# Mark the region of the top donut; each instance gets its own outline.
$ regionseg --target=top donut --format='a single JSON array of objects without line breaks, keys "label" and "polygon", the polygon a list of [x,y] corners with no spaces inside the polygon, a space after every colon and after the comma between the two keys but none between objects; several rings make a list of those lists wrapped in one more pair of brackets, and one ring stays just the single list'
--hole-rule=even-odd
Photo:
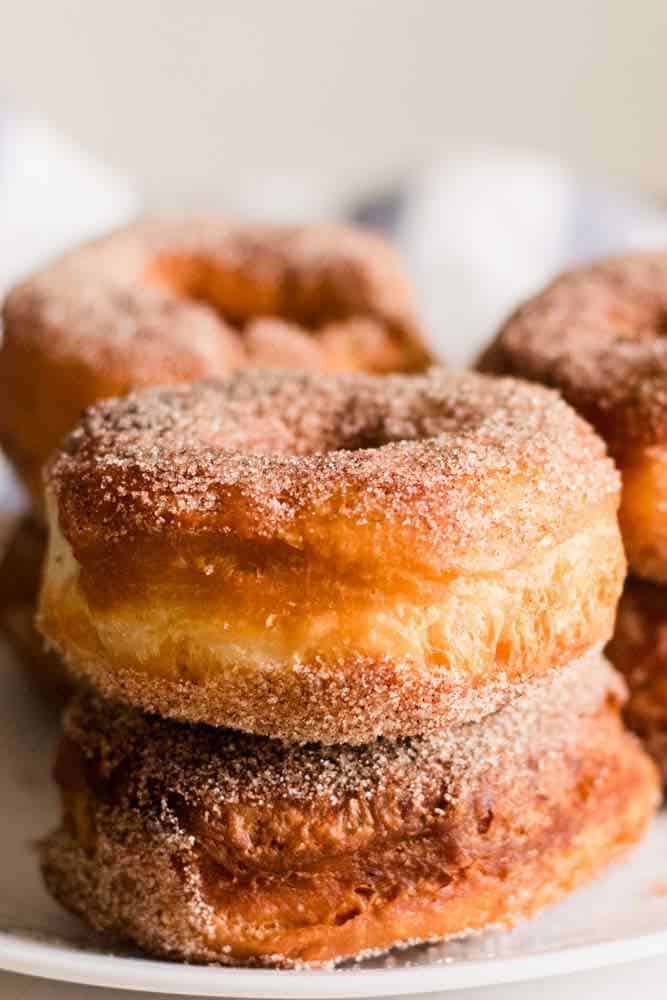
[{"label": "top donut", "polygon": [[47,481],[51,534],[40,605],[41,628],[71,666],[107,695],[167,716],[231,727],[293,741],[352,742],[437,731],[484,716],[512,698],[530,678],[563,666],[609,638],[625,568],[617,521],[618,477],[601,440],[554,392],[519,382],[434,369],[420,376],[245,371],[220,381],[150,389],[92,407],[49,467]]},{"label": "top donut", "polygon": [[[218,544],[239,543],[285,544],[358,569],[371,563],[385,576],[390,557],[399,559],[398,572],[412,565],[438,573],[454,570],[485,572],[508,568],[534,554],[534,545],[566,537],[575,521],[617,493],[618,479],[601,441],[552,393],[509,379],[500,380],[434,369],[419,377],[330,376],[260,371],[239,374],[224,380],[161,388],[103,402],[88,411],[50,467],[47,479],[58,495],[60,524],[77,551],[83,555],[89,541],[112,545],[141,536],[172,538],[175,544],[188,535],[201,535]],[[321,532],[313,533],[314,522],[323,522]]]},{"label": "top donut", "polygon": [[563,395],[602,435],[623,473],[623,499],[620,516],[630,563],[637,573],[658,580],[667,580],[667,360],[667,253],[648,253],[605,260],[565,273],[513,313],[479,361],[480,370],[502,374],[518,375],[558,388]]},{"label": "top donut", "polygon": [[418,334],[412,296],[393,251],[380,238],[358,229],[336,225],[301,227],[234,225],[212,221],[181,223],[138,223],[92,242],[54,262],[13,289],[3,306],[4,339],[0,353],[0,441],[38,499],[41,467],[86,406],[103,397],[122,394],[136,387],[225,374],[245,366],[286,367],[335,371],[413,371],[425,368],[431,359]]}]

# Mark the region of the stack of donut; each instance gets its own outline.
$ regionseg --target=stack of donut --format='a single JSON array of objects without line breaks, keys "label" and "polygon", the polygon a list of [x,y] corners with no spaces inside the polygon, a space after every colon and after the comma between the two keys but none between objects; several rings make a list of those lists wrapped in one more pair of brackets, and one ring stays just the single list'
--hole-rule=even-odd
[{"label": "stack of donut", "polygon": [[564,274],[514,312],[480,360],[481,370],[516,375],[553,386],[593,425],[605,441],[623,476],[620,522],[631,571],[621,599],[615,633],[607,653],[616,667],[625,675],[631,693],[624,713],[629,724],[643,739],[667,779],[667,253],[646,253],[605,260]]},{"label": "stack of donut", "polygon": [[433,370],[426,375],[387,376],[244,372],[223,381],[147,390],[93,406],[48,467],[50,539],[40,610],[41,628],[88,687],[69,709],[57,770],[64,801],[63,826],[43,846],[44,876],[53,895],[96,927],[130,938],[151,953],[197,961],[291,965],[325,963],[512,923],[588,879],[639,838],[656,804],[657,781],[652,764],[619,721],[622,686],[599,653],[611,630],[625,565],[617,525],[618,480],[600,440],[553,392],[517,382]]},{"label": "stack of donut", "polygon": [[[290,370],[238,366],[221,378],[162,386],[141,388],[91,405],[49,460],[44,479],[49,538],[37,621],[79,686],[66,712],[56,770],[63,803],[62,825],[42,843],[42,867],[48,889],[92,926],[161,956],[190,961],[294,967],[331,963],[512,924],[596,875],[640,838],[658,802],[655,766],[619,719],[626,688],[600,652],[610,636],[626,565],[617,520],[619,478],[600,438],[555,392],[514,379],[446,372],[386,374],[388,368],[416,369],[426,362],[411,322],[395,323],[399,300],[380,279],[380,340],[400,350],[402,361],[322,364]],[[334,235],[326,253],[312,251],[328,280],[296,267],[284,272],[256,249],[230,257],[225,269],[209,248],[192,257],[169,250],[140,271],[170,285],[158,317],[191,311],[178,336],[215,356],[213,334],[197,342],[199,297],[237,325],[221,332],[242,353],[257,326],[267,331],[263,352],[307,320],[317,326],[316,340],[349,343],[360,307],[332,306],[334,277],[365,302],[373,285],[367,268],[345,268]],[[90,272],[93,302],[78,302],[74,278],[63,308],[42,306],[42,322],[56,324],[68,350],[83,359],[84,327],[68,333],[73,318],[102,316],[122,343],[122,325],[100,305],[99,273],[75,261],[78,276]],[[11,456],[30,481],[41,461],[15,416],[29,397],[18,390],[3,427]],[[130,241],[104,256],[106,276],[138,274]],[[284,289],[261,299],[256,322],[242,311],[259,287]],[[22,332],[15,326],[7,352],[18,354]],[[47,299],[52,283],[35,281]]]}]

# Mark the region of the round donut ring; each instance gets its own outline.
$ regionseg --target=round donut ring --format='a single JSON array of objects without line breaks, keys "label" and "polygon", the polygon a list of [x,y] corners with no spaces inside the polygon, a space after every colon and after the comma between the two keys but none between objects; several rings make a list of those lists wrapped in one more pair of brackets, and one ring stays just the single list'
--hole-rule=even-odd
[{"label": "round donut ring", "polygon": [[535,681],[529,691],[497,714],[441,737],[379,743],[357,748],[296,747],[220,729],[187,726],[106,703],[94,695],[81,695],[68,712],[56,773],[63,795],[63,825],[42,844],[43,872],[52,895],[98,930],[110,931],[154,954],[189,961],[287,966],[317,965],[379,953],[392,947],[470,934],[489,926],[512,925],[599,873],[640,838],[658,803],[657,769],[619,720],[620,680],[598,656],[583,670],[577,665]]},{"label": "round donut ring", "polygon": [[624,676],[629,688],[629,699],[625,708],[625,721],[640,737],[660,768],[663,776],[663,781],[667,784],[667,590],[663,587],[631,577],[627,580],[619,606],[617,622],[614,637],[608,648],[608,654],[614,665]]},{"label": "round donut ring", "polygon": [[598,436],[553,392],[523,383],[434,369],[421,376],[332,375],[246,371],[221,382],[149,390],[96,405],[72,434],[47,473],[51,530],[39,616],[40,627],[73,667],[109,697],[126,700],[148,711],[300,741],[355,742],[444,730],[453,723],[480,718],[516,695],[527,678],[564,665],[610,637],[626,564],[616,518],[619,478]]},{"label": "round donut ring", "polygon": [[335,225],[302,227],[235,225],[209,221],[181,223],[140,223],[118,231],[68,254],[17,286],[7,298],[3,313],[4,339],[0,353],[0,441],[37,500],[41,497],[41,468],[86,407],[101,398],[125,393],[132,388],[226,374],[236,368],[248,366],[384,372],[422,370],[431,360],[417,329],[412,297],[394,253],[380,237],[353,228]]},{"label": "round donut ring", "polygon": [[650,253],[602,261],[562,275],[513,314],[480,360],[479,370],[509,375],[517,375],[558,388],[569,402],[598,430],[623,473],[623,497],[619,516],[629,562],[636,575],[667,583],[667,253]]}]

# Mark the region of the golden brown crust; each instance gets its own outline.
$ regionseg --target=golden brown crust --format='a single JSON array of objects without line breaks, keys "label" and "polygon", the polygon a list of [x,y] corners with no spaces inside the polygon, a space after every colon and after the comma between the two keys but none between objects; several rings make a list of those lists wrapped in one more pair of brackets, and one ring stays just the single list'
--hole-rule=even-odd
[{"label": "golden brown crust", "polygon": [[408,376],[335,375],[247,370],[220,381],[144,390],[119,400],[106,400],[89,409],[49,466],[47,482],[57,497],[60,525],[76,556],[89,569],[122,547],[130,559],[133,545],[149,538],[172,544],[187,538],[209,543],[217,552],[225,543],[247,547],[247,559],[283,560],[303,552],[320,562],[376,577],[392,559],[432,575],[459,570],[490,572],[518,564],[538,545],[565,538],[597,507],[618,499],[619,479],[601,441],[553,392],[511,380],[432,369],[425,374]]},{"label": "golden brown crust", "polygon": [[628,577],[620,603],[614,637],[608,647],[608,656],[625,678],[630,692],[624,714],[627,723],[640,737],[660,768],[663,776],[663,781],[667,782],[667,587]]},{"label": "golden brown crust", "polygon": [[35,626],[35,616],[48,535],[44,522],[33,514],[26,514],[18,521],[0,558],[0,634],[7,642],[43,693],[58,705],[71,691],[71,679],[61,658],[53,651],[46,648],[44,639]]},{"label": "golden brown crust", "polygon": [[92,408],[50,468],[52,537],[40,608],[40,626],[70,663],[107,694],[161,713],[296,740],[355,741],[440,730],[481,716],[505,703],[525,679],[567,663],[610,636],[625,563],[616,518],[618,479],[600,441],[555,394],[516,382],[433,370],[424,376],[310,376],[302,374],[242,373],[224,382],[148,391]]},{"label": "golden brown crust", "polygon": [[657,779],[653,766],[618,722],[618,705],[623,691],[601,660],[587,671],[572,667],[536,684],[512,705],[477,725],[464,727],[442,739],[416,739],[357,748],[290,747],[257,737],[177,724],[106,704],[92,695],[80,697],[68,714],[57,772],[65,803],[65,825],[43,845],[43,868],[48,887],[60,901],[98,929],[110,930],[156,954],[197,961],[283,965],[332,962],[407,943],[465,934],[492,924],[512,924],[593,875],[639,838],[657,803]]},{"label": "golden brown crust", "polygon": [[408,371],[424,368],[431,361],[417,328],[411,293],[393,251],[377,236],[346,226],[279,227],[205,221],[182,223],[140,223],[122,229],[66,255],[16,287],[7,298],[3,312],[4,341],[0,350],[0,440],[38,500],[41,496],[40,469],[85,408],[100,398],[124,393],[135,387],[220,375],[243,366],[308,368],[317,370]]},{"label": "golden brown crust", "polygon": [[601,434],[622,471],[624,487],[622,524],[630,565],[638,575],[667,582],[667,338],[667,253],[647,253],[601,261],[564,274],[514,312],[479,361],[480,371],[521,376],[559,389],[565,397]]}]

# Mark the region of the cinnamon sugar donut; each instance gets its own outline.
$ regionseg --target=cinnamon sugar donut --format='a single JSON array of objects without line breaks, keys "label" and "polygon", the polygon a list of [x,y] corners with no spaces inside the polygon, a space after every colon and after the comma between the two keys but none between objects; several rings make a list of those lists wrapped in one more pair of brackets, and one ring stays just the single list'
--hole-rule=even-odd
[{"label": "cinnamon sugar donut", "polygon": [[161,714],[300,741],[357,742],[437,731],[495,710],[518,692],[525,679],[568,663],[610,637],[625,566],[616,517],[619,480],[600,440],[555,393],[511,380],[433,370],[422,376],[387,376],[244,372],[221,382],[149,390],[92,407],[47,472],[51,535],[41,600],[40,627],[71,665],[105,694]]},{"label": "cinnamon sugar donut", "polygon": [[640,576],[667,583],[667,338],[667,253],[650,253],[605,260],[564,274],[522,306],[511,316],[480,360],[480,369],[500,374],[518,375],[555,387],[601,433],[622,472],[623,486],[620,521],[631,568]]},{"label": "cinnamon sugar donut", "polygon": [[658,802],[656,769],[619,720],[620,680],[599,657],[583,668],[574,666],[535,681],[523,696],[483,722],[453,730],[447,736],[378,743],[360,748],[293,746],[219,729],[181,724],[106,703],[94,695],[80,696],[68,713],[56,773],[65,803],[63,824],[42,846],[43,872],[51,894],[95,928],[110,931],[158,956],[227,964],[318,965],[381,952],[392,947],[465,935],[489,926],[507,926],[554,901],[600,872],[640,838]]},{"label": "cinnamon sugar donut", "polygon": [[245,365],[381,372],[424,369],[431,359],[418,333],[411,294],[392,250],[378,237],[354,228],[335,225],[296,227],[237,225],[209,222],[135,224],[75,250],[17,286],[8,296],[4,309],[4,342],[0,351],[0,441],[38,501],[41,494],[41,467],[87,406],[101,398],[124,393],[135,387],[220,375]]},{"label": "cinnamon sugar donut", "polygon": [[663,781],[667,784],[667,588],[629,577],[620,602],[614,638],[608,647],[609,658],[624,676],[629,688],[629,697],[625,710],[625,721],[640,737],[662,771]]}]

